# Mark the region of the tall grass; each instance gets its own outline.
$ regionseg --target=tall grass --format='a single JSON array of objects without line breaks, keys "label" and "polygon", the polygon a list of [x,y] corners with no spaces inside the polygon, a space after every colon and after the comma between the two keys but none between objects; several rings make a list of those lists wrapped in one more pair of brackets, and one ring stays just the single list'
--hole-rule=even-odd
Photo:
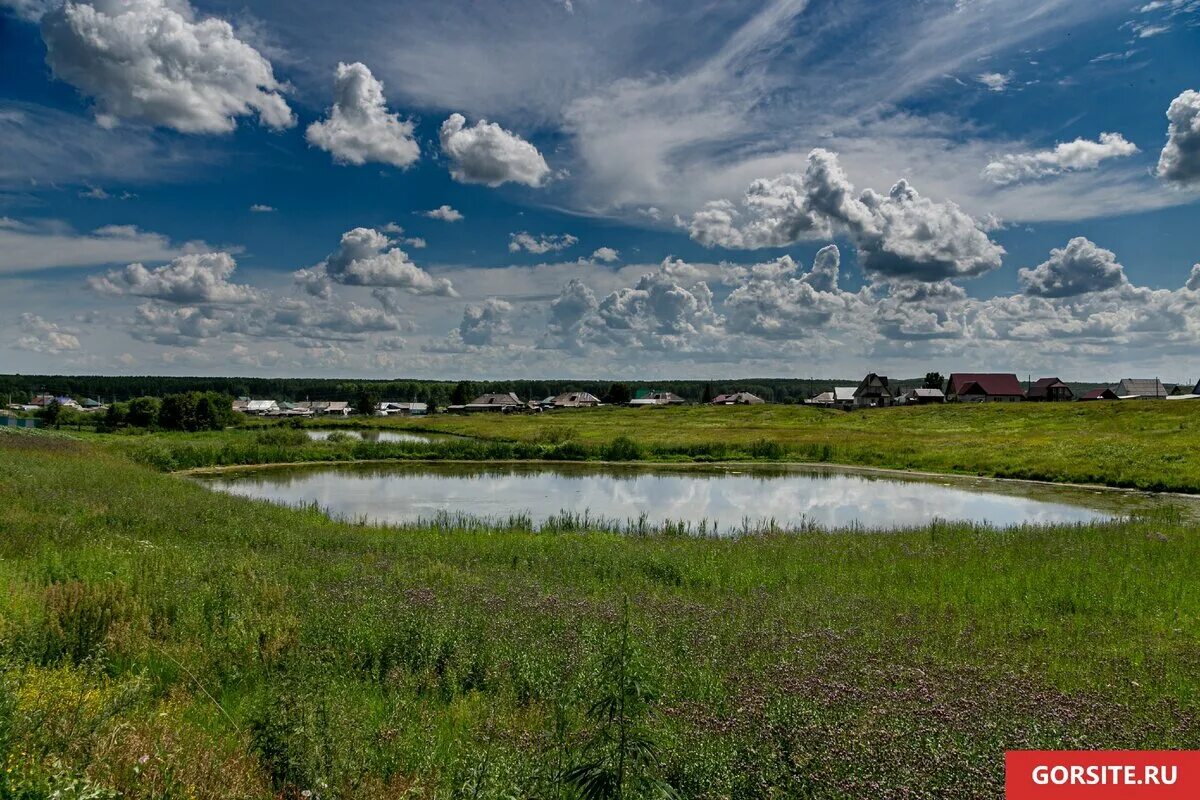
[{"label": "tall grass", "polygon": [[0,438],[0,797],[263,797],[579,797],[597,778],[629,799],[672,791],[682,797],[883,796],[993,797],[1002,792],[1002,752],[1021,747],[1195,747],[1199,745],[1200,535],[1191,521],[1169,513],[1117,523],[998,530],[949,522],[879,536],[812,529],[796,533],[753,531],[730,540],[614,533],[592,520],[569,516],[538,532],[523,518],[486,522],[448,515],[413,526],[377,528],[332,521],[314,509],[289,509],[215,493],[97,446],[47,437]]}]

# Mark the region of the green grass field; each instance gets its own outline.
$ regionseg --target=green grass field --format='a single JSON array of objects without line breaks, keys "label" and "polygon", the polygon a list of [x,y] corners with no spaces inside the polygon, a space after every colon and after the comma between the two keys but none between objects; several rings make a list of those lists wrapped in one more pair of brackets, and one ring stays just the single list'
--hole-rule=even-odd
[{"label": "green grass field", "polygon": [[196,434],[163,433],[134,436],[94,435],[125,447],[137,459],[167,470],[266,463],[405,458],[480,460],[523,459],[699,462],[751,460],[813,462],[1059,482],[1089,483],[1162,491],[1200,492],[1200,402],[1131,401],[1106,403],[953,405],[868,410],[849,413],[793,406],[577,409],[540,414],[328,419],[305,422],[310,427],[374,428],[442,432],[459,438],[436,446],[363,442],[307,442],[300,434],[287,435],[288,423],[252,420],[243,428]]},{"label": "green grass field", "polygon": [[[50,435],[0,435],[0,798],[219,798],[576,797],[602,779],[618,782],[627,798],[662,796],[667,786],[680,797],[995,797],[1001,791],[1003,750],[1021,747],[1200,747],[1200,531],[1169,512],[1124,523],[999,531],[948,524],[885,536],[837,532],[715,540],[591,533],[535,534],[516,525],[376,529],[331,521],[314,510],[292,510],[226,496],[128,459],[129,442],[163,437],[101,437],[97,443]],[[890,441],[889,435],[936,427],[925,409],[836,417],[790,408],[617,412],[501,419],[429,419],[426,426],[552,443],[563,429],[584,446],[600,446],[621,434],[653,442],[782,439],[790,448],[821,438],[840,447],[908,453],[914,466],[977,469],[994,445],[996,463],[1017,458],[1006,434],[1035,429],[1039,417],[1075,434],[1045,464],[1060,469],[1106,442],[1116,463],[1098,474],[1195,485],[1197,465],[1156,459],[1195,447],[1191,418],[1173,409],[1133,404],[1102,411],[945,409],[935,442]]]},{"label": "green grass field", "polygon": [[694,407],[632,410],[622,408],[560,411],[533,415],[434,416],[416,422],[416,426],[452,433],[525,442],[568,441],[599,446],[625,436],[648,448],[746,447],[764,441],[782,446],[788,458],[891,468],[1200,492],[1200,403],[1151,401],[1076,403],[961,404],[865,410],[848,413],[800,406]]}]

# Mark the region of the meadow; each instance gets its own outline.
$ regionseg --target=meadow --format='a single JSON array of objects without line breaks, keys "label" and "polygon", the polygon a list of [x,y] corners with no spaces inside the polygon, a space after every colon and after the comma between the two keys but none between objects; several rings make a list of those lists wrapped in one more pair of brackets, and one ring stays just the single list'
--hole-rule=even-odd
[{"label": "meadow", "polygon": [[642,409],[610,408],[563,410],[538,414],[435,415],[424,418],[323,418],[302,423],[312,427],[378,428],[453,434],[459,439],[443,443],[313,442],[290,430],[290,422],[249,420],[243,428],[196,434],[163,433],[128,436],[98,436],[125,448],[136,459],[169,470],[264,463],[390,459],[625,461],[690,462],[745,461],[812,462],[993,477],[1096,484],[1159,491],[1200,493],[1200,404],[1192,402],[1127,401],[1088,403],[959,404],[862,410],[850,413],[792,405]]},{"label": "meadow", "polygon": [[[141,447],[169,448],[164,435],[80,437],[0,433],[0,798],[783,797],[994,797],[1002,792],[1002,752],[1014,748],[1200,748],[1200,531],[1168,510],[1125,522],[998,530],[947,523],[881,535],[844,531],[748,535],[728,540],[563,529],[534,533],[522,519],[484,525],[451,516],[403,528],[375,528],[332,521],[315,509],[288,509],[214,493],[138,455]],[[534,418],[428,419],[418,425],[466,433],[483,431],[540,447],[604,448],[623,436],[645,437],[647,449],[668,441],[753,443],[776,434],[788,449],[801,447],[820,431],[836,446],[886,448],[885,424],[866,414],[827,419],[806,409],[688,409],[661,416],[602,411]],[[1112,418],[1063,415],[1140,467],[1129,479],[1152,480],[1172,424],[1183,440],[1196,435],[1187,418],[1122,405]],[[928,459],[965,433],[947,424],[946,441],[914,451]],[[177,433],[176,446],[220,449],[221,444]],[[718,411],[746,423],[729,431],[713,422]],[[1169,479],[1186,485],[1197,468],[1176,466]],[[255,447],[355,447],[293,443]],[[1124,450],[1142,437],[1160,446]],[[903,410],[914,430],[929,422]],[[212,435],[256,437],[254,430]]]}]

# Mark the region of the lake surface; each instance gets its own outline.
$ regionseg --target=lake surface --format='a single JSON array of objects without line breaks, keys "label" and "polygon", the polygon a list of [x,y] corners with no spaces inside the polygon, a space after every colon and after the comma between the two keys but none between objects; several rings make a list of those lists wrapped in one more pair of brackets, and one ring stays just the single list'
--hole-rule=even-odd
[{"label": "lake surface", "polygon": [[336,517],[362,519],[378,523],[407,523],[447,513],[497,519],[527,513],[536,525],[564,511],[617,521],[644,519],[650,525],[681,521],[727,534],[768,520],[788,529],[801,527],[887,529],[924,525],[936,519],[970,521],[1003,527],[1027,523],[1081,523],[1125,515],[1127,499],[1114,493],[969,480],[910,480],[831,469],[762,469],[692,470],[663,468],[616,468],[579,465],[395,465],[330,466],[255,470],[202,479],[209,486],[229,493],[293,505],[317,504]]},{"label": "lake surface", "polygon": [[371,442],[406,442],[429,443],[447,438],[434,435],[396,431],[370,430],[333,429],[305,429],[306,433],[311,440],[320,441],[328,439],[331,433],[341,433],[353,439]]}]

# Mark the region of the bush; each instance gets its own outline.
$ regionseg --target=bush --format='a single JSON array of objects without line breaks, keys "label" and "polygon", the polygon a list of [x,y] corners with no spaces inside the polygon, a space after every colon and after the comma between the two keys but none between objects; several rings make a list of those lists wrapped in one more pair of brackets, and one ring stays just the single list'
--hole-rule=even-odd
[{"label": "bush", "polygon": [[160,405],[160,401],[153,397],[139,397],[130,401],[125,415],[126,422],[131,426],[140,427],[151,427],[157,424]]},{"label": "bush", "polygon": [[190,392],[167,395],[162,399],[158,414],[158,424],[165,429],[186,431],[219,430],[232,422],[232,403],[230,399],[214,392]]},{"label": "bush", "polygon": [[748,446],[748,453],[754,458],[772,460],[782,460],[786,454],[785,448],[779,442],[768,440],[757,440]]},{"label": "bush", "polygon": [[627,437],[621,436],[610,442],[603,452],[604,459],[610,461],[637,461],[641,459],[643,454],[640,445],[635,441]]},{"label": "bush", "polygon": [[259,431],[255,436],[255,443],[266,446],[299,446],[307,444],[310,440],[304,431],[288,427],[278,427]]}]

